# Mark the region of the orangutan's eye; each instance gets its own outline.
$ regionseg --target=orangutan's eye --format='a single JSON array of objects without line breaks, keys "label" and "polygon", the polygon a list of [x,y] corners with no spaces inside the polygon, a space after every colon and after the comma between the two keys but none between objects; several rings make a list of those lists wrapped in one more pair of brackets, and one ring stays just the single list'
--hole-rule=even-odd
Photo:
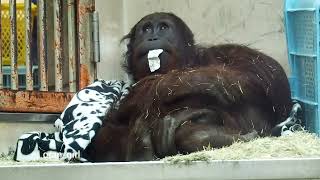
[{"label": "orangutan's eye", "polygon": [[169,28],[169,26],[165,23],[161,23],[160,26],[160,30],[165,30]]},{"label": "orangutan's eye", "polygon": [[148,32],[148,33],[152,31],[152,25],[148,23],[144,25],[143,28],[143,32],[146,32],[144,33]]}]

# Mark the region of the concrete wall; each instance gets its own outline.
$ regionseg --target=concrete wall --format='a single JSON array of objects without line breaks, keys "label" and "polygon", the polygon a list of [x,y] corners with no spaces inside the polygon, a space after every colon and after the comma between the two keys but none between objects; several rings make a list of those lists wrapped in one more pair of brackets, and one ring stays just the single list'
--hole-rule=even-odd
[{"label": "concrete wall", "polygon": [[121,47],[118,43],[124,34],[128,33],[130,29],[139,19],[148,14],[157,11],[167,11],[172,12],[178,15],[188,24],[195,34],[196,42],[207,45],[228,42],[245,44],[258,49],[268,54],[278,60],[289,74],[289,69],[287,61],[286,48],[283,21],[283,0],[121,0],[96,0],[97,5],[97,9],[100,13],[100,20],[101,52],[102,61],[98,70],[99,77],[105,79],[119,79],[123,78],[123,73],[120,68],[119,63],[122,59]]},{"label": "concrete wall", "polygon": [[100,46],[101,52],[101,62],[98,66],[98,78],[107,79],[123,79],[123,73],[121,69],[120,61],[122,60],[122,54],[120,46],[120,40],[124,33],[123,26],[123,0],[96,0],[96,8],[99,13],[100,23],[100,38],[101,48]]},{"label": "concrete wall", "polygon": [[2,122],[0,119],[0,154],[2,153],[6,153],[11,149],[16,147],[16,144],[19,137],[24,133],[35,131],[42,132],[50,133],[55,131],[55,128],[54,128],[52,123],[48,123],[30,122]]}]

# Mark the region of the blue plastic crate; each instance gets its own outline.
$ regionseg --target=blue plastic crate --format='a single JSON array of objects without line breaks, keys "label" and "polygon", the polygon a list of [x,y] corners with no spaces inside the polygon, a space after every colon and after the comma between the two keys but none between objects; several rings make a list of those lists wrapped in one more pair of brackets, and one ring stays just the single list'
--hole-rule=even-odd
[{"label": "blue plastic crate", "polygon": [[303,120],[307,129],[320,135],[320,118],[319,120],[320,109],[319,104],[320,88],[319,84],[320,76],[318,72],[320,68],[320,32],[319,25],[320,21],[319,17],[320,13],[319,9],[320,7],[320,0],[286,0],[284,9],[285,17],[285,24],[287,41],[289,62],[291,70],[291,76],[289,77],[291,89],[292,97],[302,103],[303,111]]},{"label": "blue plastic crate", "polygon": [[[18,85],[20,90],[25,90],[26,88],[26,67],[24,66],[18,66]],[[3,73],[3,84],[4,88],[11,88],[11,67],[9,66],[4,66],[2,67]],[[34,66],[32,67],[33,75],[33,85],[35,90],[39,89],[39,85],[38,66]]]}]

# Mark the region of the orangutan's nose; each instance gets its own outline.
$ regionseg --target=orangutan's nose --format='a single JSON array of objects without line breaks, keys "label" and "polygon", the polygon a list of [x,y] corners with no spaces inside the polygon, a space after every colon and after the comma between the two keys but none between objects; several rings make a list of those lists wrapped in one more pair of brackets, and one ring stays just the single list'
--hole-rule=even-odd
[{"label": "orangutan's nose", "polygon": [[149,38],[148,41],[155,41],[159,39],[156,37],[151,37],[153,38]]}]

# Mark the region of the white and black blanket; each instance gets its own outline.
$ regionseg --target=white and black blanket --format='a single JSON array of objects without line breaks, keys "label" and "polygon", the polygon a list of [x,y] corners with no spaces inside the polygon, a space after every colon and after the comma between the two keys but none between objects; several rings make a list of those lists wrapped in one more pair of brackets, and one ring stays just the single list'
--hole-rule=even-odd
[{"label": "white and black blanket", "polygon": [[130,86],[122,81],[109,81],[97,80],[97,81],[76,93],[68,105],[57,120],[55,121],[54,126],[57,128],[56,132],[50,134],[42,132],[32,132],[21,135],[17,142],[14,160],[21,161],[39,160],[44,158],[55,159],[86,161],[86,159],[81,154],[91,141],[102,124],[102,122],[107,113],[113,108],[117,108],[121,99],[123,99],[129,92]]}]

